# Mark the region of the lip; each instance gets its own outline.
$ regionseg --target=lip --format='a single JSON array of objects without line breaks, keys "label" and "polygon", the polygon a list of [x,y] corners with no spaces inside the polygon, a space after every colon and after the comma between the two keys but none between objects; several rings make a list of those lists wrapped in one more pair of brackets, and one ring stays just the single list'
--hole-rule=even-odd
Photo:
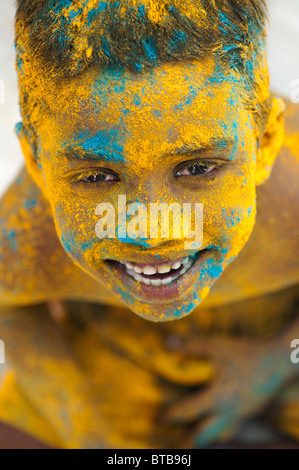
[{"label": "lip", "polygon": [[[209,257],[214,249],[204,249],[196,253],[196,258],[193,264],[186,273],[177,278],[169,284],[158,286],[146,285],[133,279],[126,271],[122,264],[113,260],[106,260],[105,263],[108,268],[119,281],[138,299],[150,303],[156,302],[161,303],[168,303],[185,295],[190,287],[195,282],[195,275],[199,273],[200,269],[200,265],[204,263]],[[167,260],[160,263],[161,264],[171,260]],[[151,264],[149,261],[143,264]],[[179,258],[174,258],[173,261],[177,259]]]}]

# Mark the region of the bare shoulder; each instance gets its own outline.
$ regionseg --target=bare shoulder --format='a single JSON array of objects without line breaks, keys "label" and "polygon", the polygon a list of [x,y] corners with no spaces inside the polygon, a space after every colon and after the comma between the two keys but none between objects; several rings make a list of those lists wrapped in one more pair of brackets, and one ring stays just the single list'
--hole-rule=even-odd
[{"label": "bare shoulder", "polygon": [[284,144],[277,158],[268,181],[261,186],[257,188],[257,220],[251,237],[235,261],[228,267],[212,289],[206,302],[207,306],[213,306],[230,303],[276,292],[299,284],[299,165],[299,106],[285,100],[286,104],[285,121],[285,139]]},{"label": "bare shoulder", "polygon": [[80,289],[83,297],[86,292],[87,300],[91,288],[92,280],[74,264],[63,249],[57,236],[50,206],[39,189],[33,181],[24,166],[0,201],[0,303],[8,305],[28,305],[38,302],[43,302],[55,298],[71,297],[71,293],[76,292],[80,299]]}]

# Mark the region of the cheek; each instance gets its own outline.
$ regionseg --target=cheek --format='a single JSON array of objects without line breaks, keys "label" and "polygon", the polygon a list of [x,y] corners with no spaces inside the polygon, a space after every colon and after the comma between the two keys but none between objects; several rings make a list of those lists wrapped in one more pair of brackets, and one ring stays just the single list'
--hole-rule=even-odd
[{"label": "cheek", "polygon": [[67,194],[61,194],[59,200],[54,201],[52,198],[54,218],[57,233],[65,250],[74,260],[82,264],[86,264],[86,260],[94,249],[96,244],[100,251],[102,243],[96,236],[95,228],[98,218],[95,214],[96,203],[84,202],[73,195]]},{"label": "cheek", "polygon": [[253,175],[251,169],[251,165],[241,165],[235,172],[224,177],[219,187],[209,192],[203,200],[204,208],[204,245],[217,248],[222,251],[226,258],[236,256],[247,241],[253,229],[256,215],[256,193]]},{"label": "cheek", "polygon": [[62,179],[56,165],[54,172],[51,163],[43,165],[49,198],[49,200],[52,210],[55,225],[58,236],[66,252],[73,258],[78,260],[83,258],[93,242],[97,240],[95,232],[95,227],[97,220],[95,213],[95,208],[97,203],[86,198],[82,198],[75,192],[70,191],[69,185]]}]

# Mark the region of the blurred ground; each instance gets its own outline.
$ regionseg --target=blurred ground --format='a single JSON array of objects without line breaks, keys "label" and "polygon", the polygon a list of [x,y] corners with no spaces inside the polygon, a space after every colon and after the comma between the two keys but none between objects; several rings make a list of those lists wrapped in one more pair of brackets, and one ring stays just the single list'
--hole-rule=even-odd
[{"label": "blurred ground", "polygon": [[[14,134],[14,124],[20,120],[18,107],[17,81],[14,66],[14,30],[13,26],[14,20],[15,2],[11,0],[0,0],[0,195],[7,187],[23,163],[23,159],[18,142]],[[299,0],[268,0],[268,6],[270,14],[270,25],[268,29],[268,52],[272,89],[277,93],[289,98],[293,90],[291,85],[294,80],[299,79]],[[1,89],[1,84],[4,84],[5,95],[3,100]]]}]

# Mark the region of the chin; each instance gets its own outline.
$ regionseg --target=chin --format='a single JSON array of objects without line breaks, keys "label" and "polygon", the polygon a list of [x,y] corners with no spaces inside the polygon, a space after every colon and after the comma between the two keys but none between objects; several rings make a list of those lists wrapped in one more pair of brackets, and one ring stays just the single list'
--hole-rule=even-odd
[{"label": "chin", "polygon": [[122,296],[122,299],[133,313],[146,320],[153,322],[165,322],[179,320],[187,316],[196,309],[207,296],[211,288],[207,286],[197,291],[195,284],[192,290],[185,294],[181,299],[177,299],[171,302],[166,297],[160,302],[147,302],[131,299],[131,301]]}]

